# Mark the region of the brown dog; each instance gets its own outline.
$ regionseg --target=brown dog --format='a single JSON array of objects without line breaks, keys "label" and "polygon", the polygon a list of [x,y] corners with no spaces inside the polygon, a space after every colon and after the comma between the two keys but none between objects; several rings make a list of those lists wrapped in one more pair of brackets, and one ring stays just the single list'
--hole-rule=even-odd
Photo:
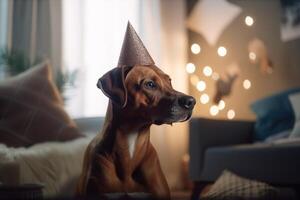
[{"label": "brown dog", "polygon": [[89,145],[85,153],[83,169],[77,191],[80,196],[93,195],[100,195],[104,193],[123,192],[127,193],[134,192],[144,192],[153,194],[157,198],[164,198],[169,199],[170,192],[165,178],[161,169],[157,154],[150,141],[150,128],[151,124],[170,124],[187,120],[190,118],[195,102],[194,98],[174,90],[171,84],[171,79],[156,66],[149,66],[137,65],[133,67],[117,67],[107,73],[99,79],[98,86],[110,100],[102,133],[95,137]]}]

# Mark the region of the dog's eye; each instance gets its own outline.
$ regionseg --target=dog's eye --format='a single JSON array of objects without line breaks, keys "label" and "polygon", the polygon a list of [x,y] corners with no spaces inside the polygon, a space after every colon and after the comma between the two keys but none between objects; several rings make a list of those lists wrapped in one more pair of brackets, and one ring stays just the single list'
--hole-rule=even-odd
[{"label": "dog's eye", "polygon": [[145,87],[148,89],[156,89],[157,86],[156,85],[154,81],[150,80],[151,81],[146,81],[145,83]]}]

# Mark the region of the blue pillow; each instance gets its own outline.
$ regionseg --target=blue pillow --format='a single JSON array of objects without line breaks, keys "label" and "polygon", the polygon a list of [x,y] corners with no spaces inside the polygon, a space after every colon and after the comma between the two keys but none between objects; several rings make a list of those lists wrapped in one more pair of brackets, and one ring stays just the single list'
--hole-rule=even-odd
[{"label": "blue pillow", "polygon": [[294,113],[292,107],[288,98],[289,95],[295,93],[300,92],[300,87],[295,89],[291,89],[271,96],[257,101],[253,103],[250,107],[257,117],[255,125],[255,129],[254,138],[256,140],[265,140],[267,137],[292,128],[294,124],[295,118]]}]

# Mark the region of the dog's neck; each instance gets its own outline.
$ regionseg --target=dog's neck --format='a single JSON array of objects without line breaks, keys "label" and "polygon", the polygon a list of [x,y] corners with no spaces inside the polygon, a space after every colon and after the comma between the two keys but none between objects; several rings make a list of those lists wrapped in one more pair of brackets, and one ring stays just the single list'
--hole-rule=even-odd
[{"label": "dog's neck", "polygon": [[[120,157],[134,159],[135,151],[142,147],[141,143],[142,144],[149,141],[149,136],[150,124],[145,123],[143,120],[135,118],[132,114],[128,113],[128,111],[113,107],[112,103],[110,102],[107,113],[103,131],[103,136],[108,143],[112,150],[119,154]],[[127,150],[124,149],[129,149]]]}]

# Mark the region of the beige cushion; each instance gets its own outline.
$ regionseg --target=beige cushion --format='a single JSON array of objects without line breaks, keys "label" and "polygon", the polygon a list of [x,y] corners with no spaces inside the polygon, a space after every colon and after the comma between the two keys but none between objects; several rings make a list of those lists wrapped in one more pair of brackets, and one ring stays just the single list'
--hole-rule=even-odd
[{"label": "beige cushion", "polygon": [[63,105],[63,101],[55,84],[53,83],[52,78],[51,68],[48,62],[44,62],[15,77],[5,80],[0,83],[0,142],[10,146],[18,147],[19,146],[29,146],[37,143],[49,141],[65,141],[77,138],[82,136],[75,124],[64,110]]},{"label": "beige cushion", "polygon": [[201,199],[206,200],[241,200],[239,199],[248,200],[267,200],[278,199],[279,193],[277,189],[265,183],[261,182],[240,177],[234,174],[229,171],[225,170],[212,186],[207,193],[205,193]]}]

